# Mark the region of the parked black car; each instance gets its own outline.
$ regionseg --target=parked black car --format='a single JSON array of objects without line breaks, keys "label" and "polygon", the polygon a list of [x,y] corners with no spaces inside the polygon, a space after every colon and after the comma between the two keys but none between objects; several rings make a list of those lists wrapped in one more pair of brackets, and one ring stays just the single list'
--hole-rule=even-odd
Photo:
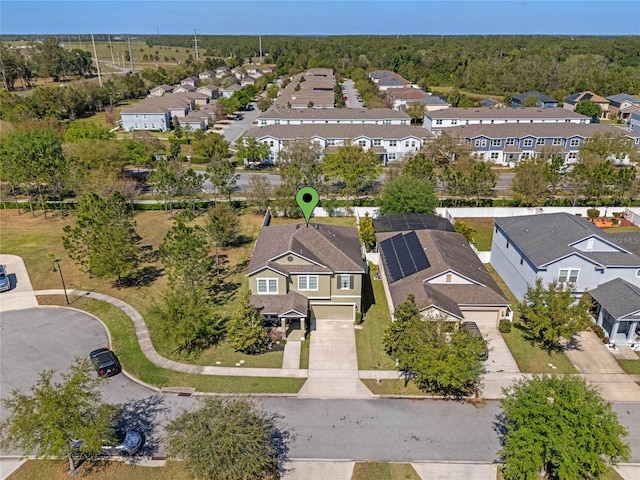
[{"label": "parked black car", "polygon": [[97,372],[100,377],[111,377],[121,372],[121,365],[115,353],[107,348],[101,348],[90,352],[90,359]]},{"label": "parked black car", "polygon": [[484,345],[481,351],[477,352],[480,360],[485,361],[488,359],[488,349],[486,341],[482,335],[476,323],[471,321],[466,321],[461,323],[461,328],[467,332],[468,332],[470,336],[476,337],[482,339]]}]

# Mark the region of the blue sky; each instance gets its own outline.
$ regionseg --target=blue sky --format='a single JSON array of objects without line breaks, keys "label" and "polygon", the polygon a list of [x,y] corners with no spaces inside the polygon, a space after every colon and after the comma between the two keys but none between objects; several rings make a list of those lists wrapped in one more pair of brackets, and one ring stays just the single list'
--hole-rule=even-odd
[{"label": "blue sky", "polygon": [[202,34],[281,34],[288,35],[377,34],[390,35],[425,34],[429,35],[478,34],[640,35],[640,0],[584,0],[564,1],[532,0],[464,1],[450,0],[434,1],[330,0],[318,1],[308,0],[286,1],[258,0],[104,0],[60,1],[0,0],[0,34],[89,33],[190,34],[195,29]]}]

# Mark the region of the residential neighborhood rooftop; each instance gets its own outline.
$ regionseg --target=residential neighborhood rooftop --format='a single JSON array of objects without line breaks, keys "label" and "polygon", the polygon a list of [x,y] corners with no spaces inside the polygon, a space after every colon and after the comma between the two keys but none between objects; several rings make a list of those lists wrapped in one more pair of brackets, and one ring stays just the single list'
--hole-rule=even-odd
[{"label": "residential neighborhood rooftop", "polygon": [[433,119],[462,119],[466,118],[473,119],[520,119],[522,120],[532,118],[536,119],[540,118],[559,119],[583,119],[587,120],[590,118],[575,112],[565,109],[555,109],[551,108],[545,109],[534,107],[481,107],[463,108],[456,107],[429,112],[428,111],[427,116]]},{"label": "residential neighborhood rooftop", "polygon": [[275,138],[286,139],[312,138],[317,137],[336,139],[351,139],[363,136],[370,138],[391,139],[403,139],[411,137],[420,138],[426,138],[432,136],[426,129],[410,125],[382,125],[341,123],[339,124],[273,125],[266,125],[252,128],[245,133],[247,137],[261,138],[271,136]]},{"label": "residential neighborhood rooftop", "polygon": [[295,119],[304,119],[331,120],[336,119],[343,120],[374,119],[402,119],[411,120],[407,114],[392,109],[382,108],[375,108],[371,109],[363,108],[338,108],[326,109],[302,108],[298,109],[282,108],[274,106],[265,111],[257,117],[258,122],[261,118],[290,120]]}]

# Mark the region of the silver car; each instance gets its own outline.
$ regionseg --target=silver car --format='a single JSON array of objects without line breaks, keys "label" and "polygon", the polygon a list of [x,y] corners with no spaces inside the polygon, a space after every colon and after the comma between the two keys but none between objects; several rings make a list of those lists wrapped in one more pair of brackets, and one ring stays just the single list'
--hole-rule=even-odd
[{"label": "silver car", "polygon": [[[112,441],[111,441],[101,447],[102,455],[111,455],[130,456],[135,454],[141,449],[144,444],[144,438],[143,434],[135,430],[118,429],[111,429]],[[77,451],[81,451],[83,442],[80,440],[73,440],[71,443],[73,449]]]},{"label": "silver car", "polygon": [[10,280],[6,273],[6,269],[4,266],[0,265],[0,292],[10,290],[11,287]]}]

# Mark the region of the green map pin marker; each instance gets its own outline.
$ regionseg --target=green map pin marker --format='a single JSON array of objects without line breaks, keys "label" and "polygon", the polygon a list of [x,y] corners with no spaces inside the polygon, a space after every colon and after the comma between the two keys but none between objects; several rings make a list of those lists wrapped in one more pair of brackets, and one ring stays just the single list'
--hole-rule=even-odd
[{"label": "green map pin marker", "polygon": [[313,187],[305,186],[299,189],[296,195],[296,201],[298,205],[303,212],[307,227],[309,223],[310,218],[313,211],[319,202],[319,194]]}]

